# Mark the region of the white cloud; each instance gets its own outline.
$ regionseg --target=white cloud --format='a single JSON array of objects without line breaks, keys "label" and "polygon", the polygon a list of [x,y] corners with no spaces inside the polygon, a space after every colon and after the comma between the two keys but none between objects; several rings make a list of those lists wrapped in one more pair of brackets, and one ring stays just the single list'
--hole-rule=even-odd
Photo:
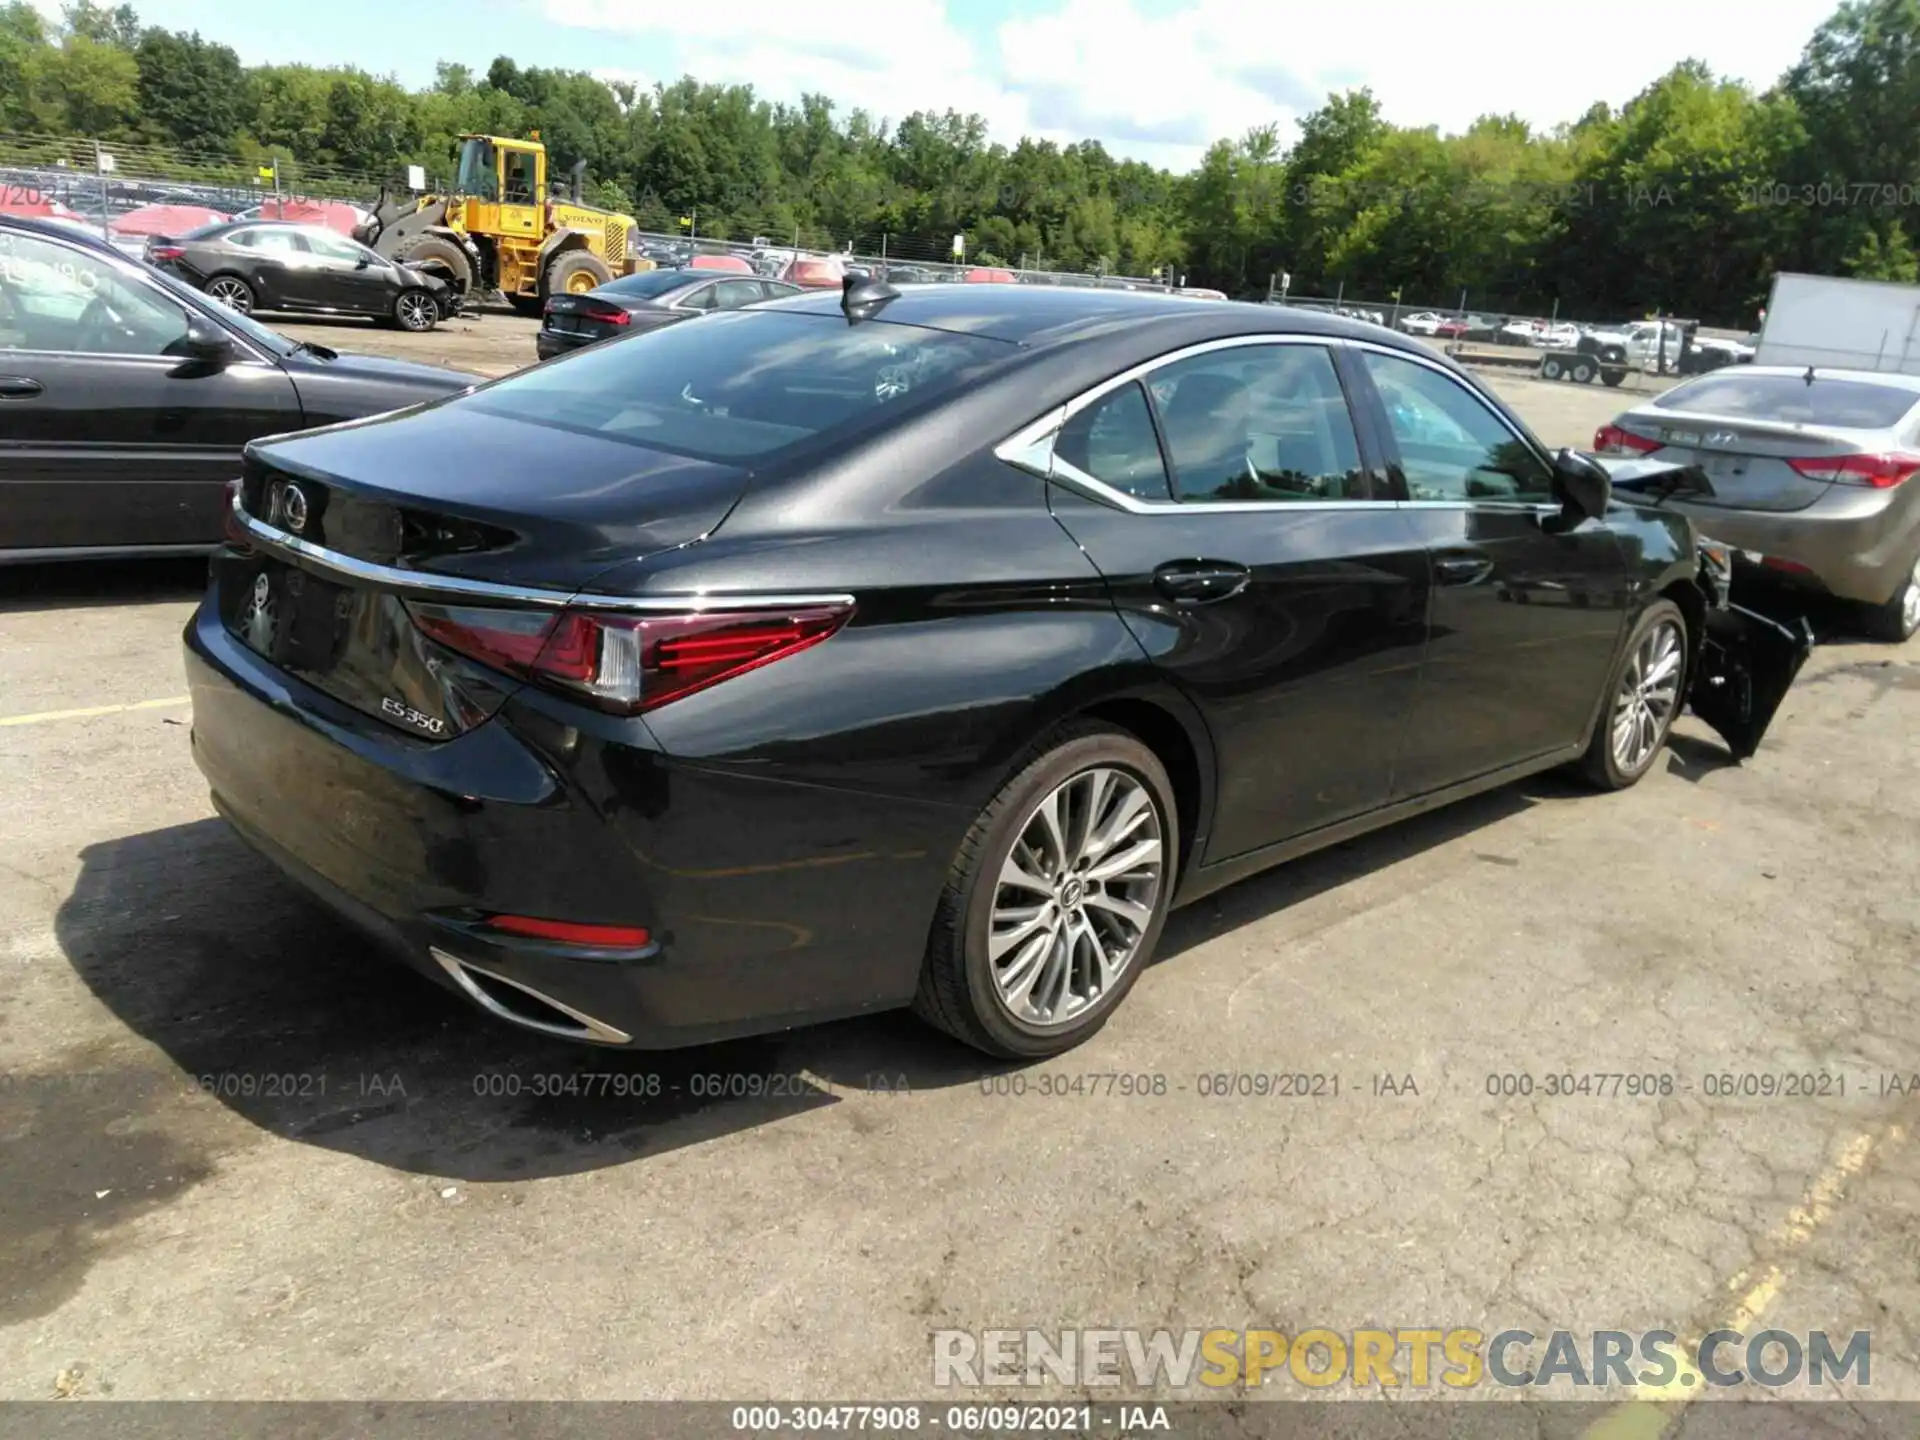
[{"label": "white cloud", "polygon": [[995,139],[1010,142],[1025,133],[1065,141],[1097,137],[1117,152],[1180,168],[1193,166],[1210,140],[1274,122],[1288,141],[1297,119],[1335,89],[1368,84],[1394,123],[1460,130],[1484,112],[1513,112],[1542,128],[1576,118],[1598,99],[1621,105],[1681,59],[1702,57],[1716,70],[1764,87],[1792,64],[1834,0],[1683,0],[1612,0],[1600,8],[1570,0],[1481,0],[1469,6],[1440,6],[1428,0],[1342,0],[1341,5],[1205,0],[1144,14],[1133,0],[1034,0],[990,35],[969,36],[963,0],[891,0],[879,11],[792,0],[721,0],[710,6],[659,5],[652,0],[543,0],[549,20],[667,43],[675,69],[716,81],[750,82],[770,97],[790,99],[811,90],[894,121],[917,109],[953,109],[984,114]]}]

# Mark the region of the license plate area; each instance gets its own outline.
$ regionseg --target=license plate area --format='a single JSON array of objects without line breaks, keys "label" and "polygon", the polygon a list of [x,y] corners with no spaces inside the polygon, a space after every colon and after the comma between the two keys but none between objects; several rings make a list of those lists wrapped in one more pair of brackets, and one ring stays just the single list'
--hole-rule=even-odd
[{"label": "license plate area", "polygon": [[356,592],[275,560],[264,560],[240,586],[236,613],[228,617],[228,626],[253,650],[279,667],[323,676],[338,666],[351,633],[356,607]]}]

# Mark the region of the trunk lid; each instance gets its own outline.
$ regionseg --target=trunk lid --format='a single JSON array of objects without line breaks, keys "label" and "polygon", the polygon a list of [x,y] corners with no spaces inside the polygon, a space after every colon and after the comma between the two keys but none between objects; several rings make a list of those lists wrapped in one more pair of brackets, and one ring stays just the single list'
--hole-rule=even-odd
[{"label": "trunk lid", "polygon": [[1739,419],[1678,410],[1652,415],[1644,411],[1632,412],[1617,422],[1620,429],[1659,444],[1646,458],[1697,468],[1711,487],[1710,493],[1690,493],[1686,498],[1691,505],[1771,512],[1792,512],[1807,508],[1827,492],[1834,481],[1803,475],[1787,462],[1859,453],[1884,446],[1884,437],[1870,437],[1846,430]]},{"label": "trunk lid", "polygon": [[698,539],[717,527],[745,491],[748,475],[737,468],[681,457],[618,439],[550,431],[540,424],[433,406],[395,421],[378,418],[249,446],[240,487],[241,509],[257,523],[330,554],[304,558],[264,545],[221,553],[215,568],[220,617],[229,630],[270,661],[360,712],[427,741],[451,739],[489,718],[519,683],[434,644],[421,630],[406,598],[515,613],[514,597],[433,595],[435,579],[544,591],[545,604],[524,605],[529,644],[553,610],[552,597],[582,590],[607,571]]}]

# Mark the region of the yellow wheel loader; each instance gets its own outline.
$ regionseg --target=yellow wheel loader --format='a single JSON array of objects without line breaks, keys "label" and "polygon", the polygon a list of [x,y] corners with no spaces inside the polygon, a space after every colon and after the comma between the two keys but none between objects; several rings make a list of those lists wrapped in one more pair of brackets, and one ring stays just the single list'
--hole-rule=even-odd
[{"label": "yellow wheel loader", "polygon": [[551,293],[581,294],[622,274],[653,267],[650,261],[634,259],[634,218],[581,203],[584,162],[574,167],[568,187],[549,183],[546,150],[536,133],[528,140],[481,135],[462,135],[456,181],[452,193],[382,201],[355,237],[384,255],[443,277],[462,300],[499,290],[516,312],[538,317]]}]

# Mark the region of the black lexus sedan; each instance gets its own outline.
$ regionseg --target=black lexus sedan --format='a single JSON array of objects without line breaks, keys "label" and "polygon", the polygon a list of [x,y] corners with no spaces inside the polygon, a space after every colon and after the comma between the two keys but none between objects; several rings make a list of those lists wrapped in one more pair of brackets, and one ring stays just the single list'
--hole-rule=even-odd
[{"label": "black lexus sedan", "polygon": [[254,220],[214,224],[146,246],[144,259],[241,314],[270,310],[368,316],[417,333],[431,330],[452,308],[455,300],[442,278],[401,264],[323,226]]},{"label": "black lexus sedan", "polygon": [[396,360],[350,355],[289,339],[118,252],[99,238],[55,222],[0,218],[0,563],[95,557],[205,552],[219,543],[243,447],[250,439],[390,411],[476,384],[471,375]]},{"label": "black lexus sedan", "polygon": [[1554,765],[1572,764],[1603,789],[1643,778],[1688,696],[1747,754],[1805,655],[1805,640],[1727,609],[1725,553],[1698,544],[1687,520],[1612,491],[1687,483],[1673,467],[1549,454],[1496,399],[1433,351],[1369,325],[1270,307],[1042,286],[891,287],[856,276],[846,286],[597,345],[416,411],[252,446],[208,595],[185,633],[196,760],[233,828],[319,897],[483,1010],[533,1031],[602,1044],[663,1048],[907,1005],[980,1050],[1012,1058],[1057,1053],[1101,1026],[1151,959],[1169,908],[1311,849]]},{"label": "black lexus sedan", "polygon": [[690,268],[639,272],[616,279],[581,295],[555,295],[546,302],[542,327],[536,337],[536,353],[541,360],[596,342],[662,327],[719,310],[728,310],[799,293],[801,287],[780,281]]}]

